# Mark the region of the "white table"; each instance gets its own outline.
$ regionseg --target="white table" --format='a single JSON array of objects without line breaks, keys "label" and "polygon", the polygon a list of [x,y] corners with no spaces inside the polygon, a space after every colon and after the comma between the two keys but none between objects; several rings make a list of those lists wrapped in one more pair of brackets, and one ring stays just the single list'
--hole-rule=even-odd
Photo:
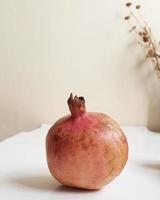
[{"label": "white table", "polygon": [[0,199],[3,200],[66,200],[120,200],[160,200],[160,134],[151,132],[143,127],[122,127],[125,132],[129,142],[130,151],[129,160],[122,173],[112,182],[99,191],[88,191],[64,187],[51,177],[51,176],[46,163],[45,150],[45,138],[50,125],[42,125],[41,128],[32,131],[28,133],[23,132],[0,143]]}]

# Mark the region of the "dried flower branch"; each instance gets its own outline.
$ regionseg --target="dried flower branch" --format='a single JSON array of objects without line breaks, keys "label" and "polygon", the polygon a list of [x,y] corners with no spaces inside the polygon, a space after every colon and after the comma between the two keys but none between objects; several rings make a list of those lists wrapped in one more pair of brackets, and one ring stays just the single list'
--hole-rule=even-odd
[{"label": "dried flower branch", "polygon": [[134,6],[132,2],[128,2],[127,4],[126,2],[126,7],[128,8],[129,14],[123,18],[127,21],[130,28],[130,32],[134,31],[135,34],[139,44],[145,49],[146,54],[146,58],[150,58],[153,63],[154,67],[154,70],[159,78],[160,78],[160,46],[156,41],[152,33],[151,29],[146,21],[143,17],[140,10],[141,10],[141,5],[138,5]]}]

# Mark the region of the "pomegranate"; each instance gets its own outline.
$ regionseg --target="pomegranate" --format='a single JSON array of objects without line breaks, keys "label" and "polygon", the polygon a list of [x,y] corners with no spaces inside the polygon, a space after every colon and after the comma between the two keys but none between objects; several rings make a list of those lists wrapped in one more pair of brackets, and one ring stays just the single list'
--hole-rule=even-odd
[{"label": "pomegranate", "polygon": [[86,112],[85,105],[85,101],[83,97],[73,97],[72,93],[68,100],[68,104],[71,114],[57,121],[50,129],[47,135],[46,140],[46,149],[47,161],[49,169],[52,175],[61,183],[67,186],[80,188],[87,189],[98,189],[112,181],[116,176],[118,176],[124,167],[128,158],[128,144],[125,136],[123,132],[118,125],[113,119],[106,115],[101,113],[91,112]]}]

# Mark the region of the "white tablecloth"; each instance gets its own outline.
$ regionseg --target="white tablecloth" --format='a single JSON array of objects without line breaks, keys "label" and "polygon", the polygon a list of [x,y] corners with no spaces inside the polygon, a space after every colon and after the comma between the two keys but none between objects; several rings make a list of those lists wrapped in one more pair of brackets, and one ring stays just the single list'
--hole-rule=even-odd
[{"label": "white tablecloth", "polygon": [[128,162],[122,173],[111,183],[98,191],[88,191],[64,187],[55,180],[51,176],[47,166],[45,152],[45,138],[50,125],[42,125],[41,128],[28,132],[22,132],[0,143],[0,200],[49,200],[116,200],[160,200],[160,133],[153,133],[142,127],[122,127],[128,139],[130,149]]}]

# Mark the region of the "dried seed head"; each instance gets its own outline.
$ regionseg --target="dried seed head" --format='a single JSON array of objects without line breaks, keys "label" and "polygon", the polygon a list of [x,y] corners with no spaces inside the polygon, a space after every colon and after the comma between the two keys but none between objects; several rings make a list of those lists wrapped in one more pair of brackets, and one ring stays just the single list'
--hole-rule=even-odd
[{"label": "dried seed head", "polygon": [[141,7],[142,6],[138,5],[137,4],[136,9],[140,9]]},{"label": "dried seed head", "polygon": [[125,20],[129,20],[130,18],[130,16],[125,16],[124,18]]},{"label": "dried seed head", "polygon": [[127,2],[126,5],[128,7],[129,7],[133,4],[131,2]]},{"label": "dried seed head", "polygon": [[143,40],[144,42],[148,42],[149,41],[148,37],[144,36],[143,35]]},{"label": "dried seed head", "polygon": [[148,52],[147,57],[151,57],[152,58],[156,56],[155,53],[156,52],[152,49],[151,48]]},{"label": "dried seed head", "polygon": [[143,32],[143,35],[146,36],[148,35],[148,32]]}]

